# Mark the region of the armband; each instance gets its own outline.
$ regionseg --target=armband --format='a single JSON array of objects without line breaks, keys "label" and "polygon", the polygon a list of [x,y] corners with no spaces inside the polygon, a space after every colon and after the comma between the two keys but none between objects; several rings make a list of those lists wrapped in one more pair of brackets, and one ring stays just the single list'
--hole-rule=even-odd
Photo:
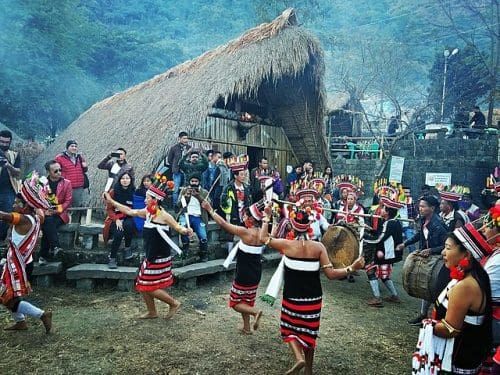
[{"label": "armband", "polygon": [[16,212],[12,212],[11,215],[12,215],[12,219],[11,224],[14,225],[18,224],[20,222],[21,218],[21,214],[20,214]]},{"label": "armband", "polygon": [[456,329],[452,326],[444,319],[442,319],[441,322],[448,331],[450,335],[452,335],[456,333],[460,333],[462,331],[458,329]]}]

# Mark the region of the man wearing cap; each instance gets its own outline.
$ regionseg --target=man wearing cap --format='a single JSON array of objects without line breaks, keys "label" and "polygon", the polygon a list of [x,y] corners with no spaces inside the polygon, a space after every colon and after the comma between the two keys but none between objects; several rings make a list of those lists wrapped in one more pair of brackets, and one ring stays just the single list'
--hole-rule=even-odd
[{"label": "man wearing cap", "polygon": [[[85,173],[88,171],[88,166],[84,158],[79,152],[78,143],[74,140],[68,140],[66,143],[66,150],[56,156],[55,161],[61,166],[61,176],[71,182],[72,190],[72,207],[83,207],[86,203],[84,196]],[[72,213],[72,222],[79,223],[82,213],[83,212],[79,210]]]},{"label": "man wearing cap", "polygon": [[[2,130],[0,133],[0,211],[7,211],[11,209],[15,199],[16,195],[19,191],[20,179],[19,181],[21,162],[21,158],[17,152],[10,150],[10,147],[12,139],[12,133],[7,130]],[[4,241],[7,235],[8,225],[4,222],[0,220],[0,242]]]},{"label": "man wearing cap", "polygon": [[[204,262],[208,261],[208,247],[206,227],[208,220],[208,215],[206,211],[201,209],[201,201],[208,199],[208,191],[204,189],[200,186],[200,182],[201,178],[199,174],[195,173],[189,177],[189,185],[182,188],[179,194],[179,199],[177,204],[180,209],[179,221],[182,226],[189,227],[198,235],[199,245],[200,260]],[[181,236],[184,257],[188,256],[190,241],[188,236]]]}]

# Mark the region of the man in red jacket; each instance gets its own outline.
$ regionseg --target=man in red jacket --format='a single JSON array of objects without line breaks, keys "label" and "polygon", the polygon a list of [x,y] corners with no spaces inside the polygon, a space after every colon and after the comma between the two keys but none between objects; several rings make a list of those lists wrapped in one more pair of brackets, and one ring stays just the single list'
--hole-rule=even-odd
[{"label": "man in red jacket", "polygon": [[52,207],[45,212],[45,220],[41,227],[43,234],[41,242],[41,246],[39,264],[44,265],[51,256],[50,251],[52,249],[54,256],[60,249],[59,240],[57,231],[58,227],[69,222],[68,208],[72,205],[72,186],[70,180],[61,177],[61,165],[53,159],[45,164],[45,168],[48,173],[48,183],[50,190],[47,199]]},{"label": "man in red jacket", "polygon": [[[85,193],[84,181],[85,183],[84,174],[87,172],[88,168],[86,161],[79,152],[78,145],[75,140],[68,140],[66,144],[66,150],[56,156],[55,161],[61,166],[61,176],[70,181],[73,189],[72,194],[73,199],[72,203],[72,207],[81,207],[85,206],[88,194]],[[83,211],[74,211],[72,214],[72,222],[79,223]]]}]

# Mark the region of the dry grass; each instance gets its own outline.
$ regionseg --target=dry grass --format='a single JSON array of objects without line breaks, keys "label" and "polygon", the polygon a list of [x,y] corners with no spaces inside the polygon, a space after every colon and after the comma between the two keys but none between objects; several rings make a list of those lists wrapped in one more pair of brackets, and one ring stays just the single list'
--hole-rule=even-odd
[{"label": "dry grass", "polygon": [[[169,290],[184,303],[180,313],[168,322],[163,319],[144,321],[133,319],[145,309],[138,293],[119,293],[104,289],[89,294],[68,288],[55,288],[51,290],[40,290],[31,297],[41,306],[51,306],[54,310],[54,322],[57,332],[45,336],[39,323],[31,321],[29,332],[0,332],[0,349],[3,361],[1,374],[125,374],[282,374],[291,366],[291,357],[288,348],[279,339],[279,303],[273,307],[263,306],[264,314],[260,329],[251,336],[243,336],[237,333],[241,323],[238,314],[226,307],[230,282],[210,281],[194,291]],[[322,311],[321,334],[316,351],[315,374],[389,374],[400,375],[410,372],[410,357],[417,338],[417,329],[406,324],[406,320],[416,312],[418,301],[409,297],[402,291],[403,304],[397,305],[392,304],[380,309],[366,307],[365,300],[370,296],[369,287],[364,274],[356,278],[356,283],[323,280],[324,292],[324,306]],[[271,271],[265,270],[260,294],[271,275]],[[8,313],[0,315],[3,324],[7,324]],[[167,310],[163,304],[159,310],[164,315]],[[396,281],[400,280],[398,264]],[[402,290],[401,284],[397,283],[398,290]]]}]

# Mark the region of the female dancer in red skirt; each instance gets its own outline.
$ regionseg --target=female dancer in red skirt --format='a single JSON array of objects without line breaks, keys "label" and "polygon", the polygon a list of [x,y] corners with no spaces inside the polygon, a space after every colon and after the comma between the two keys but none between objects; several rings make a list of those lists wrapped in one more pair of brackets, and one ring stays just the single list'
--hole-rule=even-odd
[{"label": "female dancer in red skirt", "polygon": [[342,269],[334,269],[328,257],[326,249],[322,243],[310,240],[308,233],[313,218],[306,212],[300,210],[290,217],[293,234],[287,237],[292,239],[276,239],[268,235],[268,225],[271,214],[271,205],[265,208],[265,215],[260,233],[260,240],[266,245],[283,253],[284,282],[280,326],[281,335],[284,342],[289,344],[295,359],[295,363],[286,374],[298,374],[304,366],[306,374],[312,374],[313,359],[316,340],[319,331],[322,302],[322,291],[320,279],[320,272],[321,268],[329,279],[339,279],[345,277],[354,271],[364,268],[364,259],[360,257],[351,265]]},{"label": "female dancer in red skirt", "polygon": [[182,304],[162,289],[173,285],[173,276],[171,270],[172,257],[171,252],[172,241],[168,237],[169,228],[173,228],[182,235],[192,235],[193,231],[178,224],[173,217],[159,206],[158,201],[164,199],[166,195],[164,191],[152,185],[147,191],[145,201],[147,206],[142,209],[132,209],[113,200],[107,192],[103,194],[106,201],[121,212],[132,217],[141,217],[146,219],[143,231],[144,246],[146,257],[141,266],[135,284],[135,289],[141,292],[148,311],[139,317],[143,319],[152,319],[158,317],[155,302],[155,298],[169,305],[169,311],[165,318],[168,319],[172,318]]}]

